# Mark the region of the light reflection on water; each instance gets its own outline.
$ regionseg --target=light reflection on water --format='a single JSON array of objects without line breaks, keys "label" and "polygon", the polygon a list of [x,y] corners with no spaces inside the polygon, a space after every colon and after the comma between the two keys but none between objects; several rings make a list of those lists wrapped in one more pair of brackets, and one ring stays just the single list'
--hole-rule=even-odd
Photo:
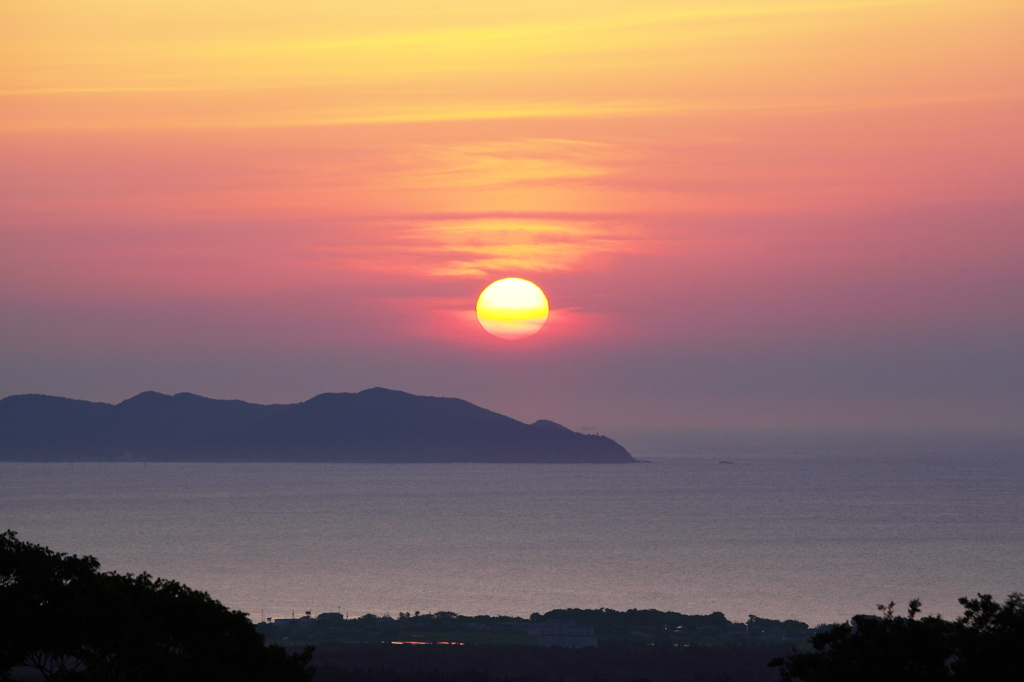
[{"label": "light reflection on water", "polygon": [[819,623],[873,611],[875,603],[923,598],[926,612],[957,613],[956,598],[982,591],[1001,596],[1024,587],[1024,459],[1017,454],[805,456],[733,455],[734,465],[719,464],[718,451],[710,457],[658,458],[645,465],[592,465],[142,464],[0,464],[0,526],[13,528],[25,539],[63,551],[96,555],[107,569],[153,573],[205,590],[232,607],[277,618],[310,610],[350,613],[447,610],[461,613],[523,615],[560,607],[661,608],[696,614],[720,610],[734,621],[751,614]]}]

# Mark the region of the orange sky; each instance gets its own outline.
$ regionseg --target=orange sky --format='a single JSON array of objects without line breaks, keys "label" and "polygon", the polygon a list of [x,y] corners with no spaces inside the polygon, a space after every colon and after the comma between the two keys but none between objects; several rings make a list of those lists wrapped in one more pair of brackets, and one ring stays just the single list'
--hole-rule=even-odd
[{"label": "orange sky", "polygon": [[[289,2],[8,2],[0,13],[0,395],[33,391],[113,401],[147,389],[275,401],[376,385],[463,397],[521,418],[616,425],[1014,425],[1024,408],[1024,4],[1017,2]],[[492,280],[510,275],[537,281],[551,299],[552,317],[538,336],[512,344],[484,335],[472,312],[477,294]]]}]

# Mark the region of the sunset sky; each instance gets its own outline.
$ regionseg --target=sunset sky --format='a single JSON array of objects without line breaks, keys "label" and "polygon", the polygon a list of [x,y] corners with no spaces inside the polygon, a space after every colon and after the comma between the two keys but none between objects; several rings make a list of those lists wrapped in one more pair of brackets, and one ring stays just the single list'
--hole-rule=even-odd
[{"label": "sunset sky", "polygon": [[[1024,423],[1024,5],[987,0],[842,2],[814,1],[382,1],[4,0],[0,10],[0,394],[43,393],[117,402],[146,389],[278,403],[375,386],[459,397],[526,421],[547,417],[575,428],[738,426],[1007,427]],[[524,277],[544,289],[552,312],[539,334],[516,342],[490,336],[476,320],[475,300],[487,284],[504,277]]]}]

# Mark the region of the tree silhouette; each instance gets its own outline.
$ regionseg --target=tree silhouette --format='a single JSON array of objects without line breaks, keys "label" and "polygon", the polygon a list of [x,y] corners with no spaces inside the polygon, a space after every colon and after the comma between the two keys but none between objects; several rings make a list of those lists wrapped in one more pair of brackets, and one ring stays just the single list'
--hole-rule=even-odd
[{"label": "tree silhouette", "polygon": [[964,615],[957,621],[958,635],[957,658],[951,665],[956,679],[981,682],[1008,680],[1024,680],[1024,594],[1012,593],[1002,606],[989,595],[979,594],[976,599],[961,598],[959,602],[965,609]]},{"label": "tree silhouette", "polygon": [[101,571],[96,558],[71,556],[19,540],[13,530],[0,534],[0,657],[0,680],[11,680],[11,667],[27,666],[38,670],[47,682],[106,681],[110,682],[192,680],[199,682],[305,682],[312,679],[312,647],[299,654],[288,654],[282,647],[263,645],[263,638],[243,612],[232,611],[208,595],[171,580],[156,579],[147,574],[135,575]]},{"label": "tree silhouette", "polygon": [[881,616],[857,616],[813,637],[810,641],[815,651],[799,652],[771,661],[769,665],[779,668],[782,682],[801,680],[805,682],[849,682],[867,680],[874,682],[927,682],[947,680],[962,682],[1018,682],[1024,679],[1024,596],[1015,592],[1001,605],[989,595],[980,595],[975,599],[960,598],[966,613],[956,621],[945,621],[939,616],[916,619],[921,610],[921,601],[916,599],[910,602],[906,618],[894,615],[894,602],[878,606]]}]

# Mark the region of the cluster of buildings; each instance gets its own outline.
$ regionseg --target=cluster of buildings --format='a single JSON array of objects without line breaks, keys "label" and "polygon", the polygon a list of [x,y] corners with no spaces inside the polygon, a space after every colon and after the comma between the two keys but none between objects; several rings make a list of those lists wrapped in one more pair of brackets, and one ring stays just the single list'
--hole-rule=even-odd
[{"label": "cluster of buildings", "polygon": [[[568,648],[579,648],[598,645],[593,627],[578,626],[575,620],[550,620],[541,623],[520,621],[512,621],[488,623],[467,623],[468,629],[482,631],[518,633],[537,638],[537,645],[546,647],[557,646]],[[268,619],[261,625],[286,631],[295,628],[330,625],[345,621],[345,616],[341,613],[322,613],[314,618],[309,610],[302,617]],[[379,619],[394,622],[392,618],[386,616]]]},{"label": "cluster of buildings", "polygon": [[593,627],[585,626],[577,626],[575,620],[567,620],[563,621],[549,621],[533,624],[527,630],[527,635],[537,637],[539,646],[549,647],[558,646],[565,648],[581,648],[591,646],[597,647],[597,641]]},{"label": "cluster of buildings", "polygon": [[578,626],[575,620],[550,620],[542,623],[517,621],[510,621],[490,623],[468,623],[468,629],[493,632],[519,632],[537,638],[538,645],[547,647],[558,646],[569,648],[580,648],[590,646],[597,646],[597,640],[593,627],[583,626]]},{"label": "cluster of buildings", "polygon": [[[774,622],[752,625],[740,622],[732,623],[726,628],[708,625],[700,626],[696,630],[686,629],[682,626],[676,628],[674,634],[678,636],[703,637],[721,639],[737,639],[752,638],[769,641],[783,641],[788,640],[803,641],[808,638],[810,631],[805,628],[804,631],[791,635],[779,624]],[[634,634],[645,634],[643,633],[630,633]]]}]

